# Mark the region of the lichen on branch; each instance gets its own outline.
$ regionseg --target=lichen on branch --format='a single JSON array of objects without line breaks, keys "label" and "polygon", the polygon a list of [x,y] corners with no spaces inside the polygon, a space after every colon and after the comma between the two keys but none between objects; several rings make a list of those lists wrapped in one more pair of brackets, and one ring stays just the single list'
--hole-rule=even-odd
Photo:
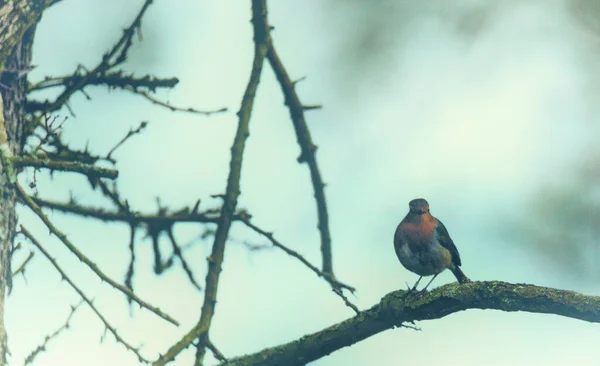
[{"label": "lichen on branch", "polygon": [[491,309],[510,312],[522,311],[526,312],[559,315],[600,324],[600,296],[591,296],[569,291],[524,284],[514,284],[497,281],[486,282],[473,282],[461,285],[456,283],[442,286],[428,293],[409,293],[403,290],[394,291],[384,296],[380,302],[372,307],[349,319],[286,344],[266,349],[256,353],[231,359],[219,366],[249,366],[302,365],[318,359],[342,348],[352,345],[383,331],[415,321],[438,319],[457,312],[472,309]]}]

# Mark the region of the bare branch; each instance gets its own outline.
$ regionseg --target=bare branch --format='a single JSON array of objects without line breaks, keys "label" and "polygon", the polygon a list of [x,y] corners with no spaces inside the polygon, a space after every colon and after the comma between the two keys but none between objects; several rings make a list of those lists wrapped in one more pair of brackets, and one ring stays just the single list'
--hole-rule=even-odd
[{"label": "bare branch", "polygon": [[207,342],[206,346],[213,354],[216,359],[221,362],[225,362],[228,360],[227,359],[216,347],[209,339]]},{"label": "bare branch", "polygon": [[26,259],[23,262],[16,270],[12,272],[11,276],[13,279],[18,275],[25,272],[25,268],[28,263],[30,262],[33,257],[35,253],[34,252],[30,252]]},{"label": "bare branch", "polygon": [[162,101],[151,95],[147,92],[142,90],[131,88],[124,88],[128,90],[133,93],[141,96],[153,104],[166,108],[174,112],[185,112],[194,114],[198,114],[208,116],[225,112],[229,109],[224,107],[217,110],[211,110],[207,111],[199,110],[194,108],[188,107],[187,108],[175,106],[167,102]]},{"label": "bare branch", "polygon": [[111,155],[130,138],[137,134],[139,134],[146,128],[148,123],[147,121],[144,121],[140,123],[140,125],[135,129],[130,129],[130,130],[123,139],[120,140],[108,153],[106,157],[107,161],[111,159]]},{"label": "bare branch", "polygon": [[352,309],[357,315],[361,314],[357,306],[350,301],[349,300],[344,294],[342,290],[339,287],[333,286],[332,291],[337,295],[344,301],[345,305]]},{"label": "bare branch", "polygon": [[183,269],[192,285],[199,291],[202,290],[201,286],[197,283],[195,279],[191,268],[186,261],[181,250],[174,237],[172,228],[169,228],[167,231],[168,236],[172,245],[174,255],[179,259]]},{"label": "bare branch", "polygon": [[62,277],[79,295],[91,308],[102,322],[107,330],[110,331],[118,342],[124,345],[129,350],[135,354],[141,362],[150,362],[139,354],[139,348],[133,347],[120,336],[115,328],[108,323],[108,322],[95,306],[92,300],[87,297],[74,283],[66,274],[58,264],[55,259],[50,256],[50,255],[25,227],[21,226],[21,233],[27,237],[42,253],[52,264]]},{"label": "bare branch", "polygon": [[178,326],[180,324],[170,316],[159,309],[141,299],[125,286],[121,285],[110,278],[100,270],[98,266],[79,251],[75,245],[70,241],[64,233],[57,229],[40,208],[26,193],[20,185],[16,183],[16,187],[21,199],[44,223],[53,234],[58,237],[61,241],[78,259],[84,263],[101,279],[130,298],[141,306],[147,309],[162,318],[173,324]]},{"label": "bare branch", "polygon": [[286,344],[263,350],[257,353],[236,358],[220,364],[220,366],[250,366],[303,365],[318,359],[344,347],[350,346],[383,331],[415,321],[438,319],[457,312],[470,309],[492,309],[510,312],[519,311],[558,315],[591,322],[600,323],[600,296],[590,296],[568,291],[523,284],[516,284],[494,281],[492,282],[473,282],[461,285],[455,283],[443,286],[424,294],[409,294],[403,290],[395,291],[386,295],[378,304],[354,317]]},{"label": "bare branch", "polygon": [[[125,286],[133,292],[133,286],[134,266],[136,257],[135,254],[135,231],[136,229],[134,225],[130,225],[130,237],[129,244],[130,258],[130,262],[126,273],[125,280]],[[131,305],[132,300],[129,296],[127,299]]]},{"label": "bare branch", "polygon": [[[178,84],[179,80],[175,77],[171,78],[157,78],[151,75],[147,75],[141,78],[124,74],[122,70],[119,71],[96,75],[88,75],[85,81],[87,85],[104,85],[110,88],[119,88],[124,89],[128,87],[136,89],[143,88],[153,91],[159,88],[173,88]],[[30,86],[28,91],[32,92],[50,88],[80,83],[86,76],[77,73],[59,77],[46,77],[41,81]],[[42,103],[34,103],[27,106],[30,108],[41,110]]]},{"label": "bare branch", "polygon": [[235,212],[240,191],[239,183],[240,179],[243,155],[246,140],[249,134],[249,122],[253,107],[256,91],[259,83],[267,48],[267,40],[269,36],[269,31],[266,16],[266,0],[253,0],[252,4],[255,51],[250,78],[243,96],[241,106],[238,115],[239,119],[238,126],[231,151],[230,167],[226,191],[216,232],[211,254],[208,260],[208,272],[206,278],[205,293],[200,320],[187,334],[154,363],[155,366],[165,364],[175,358],[181,351],[187,347],[197,338],[199,339],[195,365],[202,365],[209,331],[215,307],[220,273],[221,272],[225,246],[232,220]]},{"label": "bare branch", "polygon": [[[136,30],[140,28],[142,18],[154,0],[145,0],[140,10],[131,25],[125,29],[122,36],[112,48],[108,52],[104,54],[100,63],[92,70],[82,75],[79,74],[79,67],[74,73],[70,83],[65,84],[65,88],[61,94],[52,102],[47,100],[41,103],[32,104],[28,107],[25,109],[31,112],[39,111],[49,113],[58,110],[68,103],[71,96],[78,91],[83,91],[83,88],[89,84],[90,80],[96,80],[100,76],[105,76],[106,72],[115,67],[121,64],[126,60],[128,52],[133,42],[132,40]],[[45,0],[49,3],[53,2],[50,0]]]},{"label": "bare branch", "polygon": [[13,165],[18,168],[23,167],[43,168],[57,171],[74,172],[82,174],[90,177],[116,179],[118,176],[118,171],[113,169],[99,167],[79,162],[72,162],[56,160],[51,160],[44,157],[34,157],[27,156],[23,157],[13,157],[10,159]]},{"label": "bare branch", "polygon": [[316,267],[307,260],[301,255],[297,252],[287,247],[274,238],[273,234],[262,229],[252,223],[249,218],[243,217],[239,219],[248,227],[257,233],[263,236],[269,240],[272,244],[274,246],[282,250],[289,255],[297,259],[316,274],[324,279],[331,284],[334,288],[346,289],[352,292],[355,292],[355,288],[339,281],[332,277],[328,274],[323,272]]},{"label": "bare branch", "polygon": [[47,335],[42,343],[33,351],[25,358],[25,365],[32,363],[37,355],[46,350],[46,347],[48,343],[59,335],[64,331],[70,327],[70,322],[73,316],[84,300],[81,300],[77,305],[71,306],[71,310],[66,320],[63,325],[62,325],[55,331],[51,334]]},{"label": "bare branch", "polygon": [[[47,208],[81,216],[88,217],[107,222],[122,222],[132,224],[137,226],[139,224],[168,226],[177,223],[218,223],[220,210],[209,209],[204,211],[196,212],[181,210],[168,214],[163,215],[159,214],[148,214],[129,211],[130,212],[122,212],[108,211],[101,208],[91,207],[80,205],[70,202],[66,203],[47,200],[36,197],[30,197],[35,203],[41,207]],[[245,214],[239,211],[234,214],[232,221],[240,220]]]},{"label": "bare branch", "polygon": [[321,108],[321,106],[308,106],[302,104],[294,88],[295,82],[292,81],[287,72],[275,49],[272,39],[269,39],[267,57],[281,87],[284,96],[285,104],[289,109],[292,122],[295,130],[298,143],[300,145],[301,153],[298,159],[299,163],[306,162],[309,168],[317,207],[318,221],[318,228],[321,236],[322,268],[323,272],[327,273],[334,277],[332,259],[331,239],[327,206],[324,191],[325,184],[322,179],[318,166],[315,154],[317,147],[313,142],[309,129],[304,116],[304,111],[307,110]]}]

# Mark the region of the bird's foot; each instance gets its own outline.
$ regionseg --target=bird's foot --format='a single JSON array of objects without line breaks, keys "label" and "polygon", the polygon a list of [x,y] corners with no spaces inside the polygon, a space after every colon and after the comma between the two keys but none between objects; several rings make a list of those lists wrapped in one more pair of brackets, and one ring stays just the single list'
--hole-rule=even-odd
[{"label": "bird's foot", "polygon": [[406,282],[407,290],[404,295],[405,296],[417,296],[423,293],[424,292],[422,291],[426,289],[421,290],[417,290],[417,284],[416,284],[412,287],[407,283]]}]

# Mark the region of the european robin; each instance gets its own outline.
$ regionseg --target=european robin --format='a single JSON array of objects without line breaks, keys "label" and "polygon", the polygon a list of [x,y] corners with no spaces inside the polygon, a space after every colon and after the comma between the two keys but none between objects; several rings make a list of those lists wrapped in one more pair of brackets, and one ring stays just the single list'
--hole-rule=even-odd
[{"label": "european robin", "polygon": [[440,273],[446,269],[450,269],[457,279],[459,283],[463,284],[471,281],[460,269],[461,262],[460,255],[447,230],[443,223],[430,214],[428,202],[421,198],[409,201],[409,212],[397,227],[394,237],[394,245],[397,256],[403,266],[410,271],[420,276],[410,291],[414,291],[423,276],[434,276],[422,291],[426,290],[436,277]]}]

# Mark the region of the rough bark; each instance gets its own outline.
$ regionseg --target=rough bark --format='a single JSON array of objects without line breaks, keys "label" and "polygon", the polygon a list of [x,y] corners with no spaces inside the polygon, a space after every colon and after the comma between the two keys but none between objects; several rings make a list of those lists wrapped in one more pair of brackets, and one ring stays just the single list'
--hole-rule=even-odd
[{"label": "rough bark", "polygon": [[7,333],[4,325],[6,288],[10,285],[10,261],[9,254],[15,233],[17,217],[15,212],[16,200],[16,193],[13,184],[16,178],[9,165],[5,164],[4,157],[20,155],[23,139],[22,133],[23,127],[23,109],[26,93],[26,74],[30,64],[34,30],[41,13],[50,3],[42,1],[15,1],[8,3],[0,2],[0,99],[0,149],[2,158],[2,171],[0,175],[0,365],[6,365],[7,341]]},{"label": "rough bark", "polygon": [[437,319],[459,311],[470,309],[492,309],[510,312],[521,311],[559,315],[586,321],[600,323],[600,296],[588,296],[574,292],[523,284],[516,284],[494,281],[492,282],[475,282],[461,285],[455,284],[446,285],[424,294],[409,294],[401,290],[387,294],[378,304],[354,317],[312,334],[307,335],[295,341],[224,362],[219,366],[237,366],[302,365],[318,359],[344,347],[350,346],[382,331],[415,321]]}]

